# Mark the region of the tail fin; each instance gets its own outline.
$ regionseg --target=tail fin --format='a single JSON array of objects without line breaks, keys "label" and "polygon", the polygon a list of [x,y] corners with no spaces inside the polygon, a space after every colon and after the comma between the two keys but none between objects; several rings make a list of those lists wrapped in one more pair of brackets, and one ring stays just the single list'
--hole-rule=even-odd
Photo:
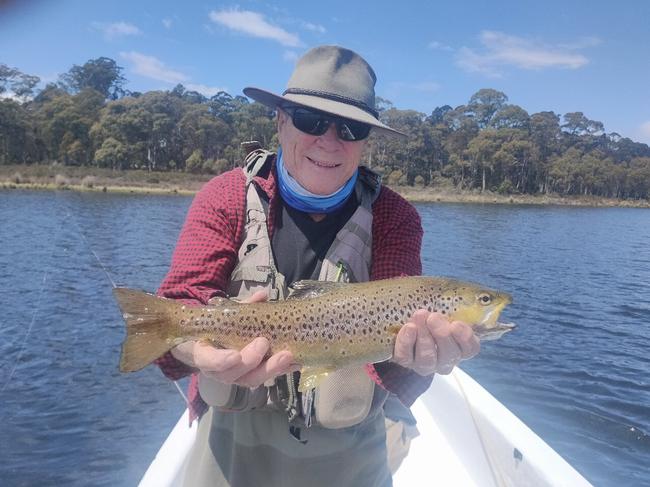
[{"label": "tail fin", "polygon": [[126,337],[123,343],[120,361],[120,372],[133,372],[143,368],[170,350],[176,344],[169,340],[174,338],[174,326],[169,312],[176,303],[172,301],[141,291],[125,288],[116,288],[112,291],[121,309],[126,325]]}]

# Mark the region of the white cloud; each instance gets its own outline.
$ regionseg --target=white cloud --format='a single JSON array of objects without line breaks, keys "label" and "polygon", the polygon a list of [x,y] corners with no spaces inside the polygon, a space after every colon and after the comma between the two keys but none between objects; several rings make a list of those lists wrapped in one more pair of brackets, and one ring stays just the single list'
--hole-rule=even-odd
[{"label": "white cloud", "polygon": [[90,23],[93,28],[103,33],[105,40],[112,40],[116,38],[137,35],[141,35],[142,31],[137,26],[123,21],[110,23],[94,22]]},{"label": "white cloud", "polygon": [[262,14],[251,11],[227,10],[215,11],[210,11],[209,18],[215,23],[220,24],[232,30],[237,31],[255,37],[273,40],[287,47],[298,47],[303,44],[297,36],[286,31],[280,27],[273,25],[266,21]]},{"label": "white cloud", "polygon": [[650,144],[650,121],[646,121],[640,125],[637,131],[642,142],[649,144]]},{"label": "white cloud", "polygon": [[142,76],[174,85],[180,83],[184,85],[187,90],[196,91],[208,97],[210,97],[221,91],[227,91],[227,88],[221,87],[210,86],[198,83],[192,83],[190,77],[183,73],[172,69],[168,67],[160,60],[154,56],[150,56],[134,51],[120,53],[121,57],[133,63],[133,71]]},{"label": "white cloud", "polygon": [[188,83],[184,86],[189,90],[196,91],[200,93],[207,97],[210,97],[215,95],[221,91],[229,91],[224,87],[212,87],[202,84]]},{"label": "white cloud", "polygon": [[167,18],[166,18],[162,20],[162,22],[163,26],[167,29],[169,29],[172,27],[172,23],[173,23],[171,19]]},{"label": "white cloud", "polygon": [[302,23],[302,27],[307,30],[323,34],[327,32],[324,26],[318,24],[314,24],[310,22],[303,21]]},{"label": "white cloud", "polygon": [[450,52],[454,50],[453,48],[449,46],[438,41],[433,41],[428,44],[428,48],[430,49],[446,51]]},{"label": "white cloud", "polygon": [[11,91],[6,91],[2,93],[0,93],[0,99],[11,100],[21,103],[24,101],[21,97],[19,97],[14,93]]},{"label": "white cloud", "polygon": [[548,68],[578,69],[586,65],[589,61],[585,56],[573,51],[595,45],[596,38],[584,38],[570,46],[566,44],[560,45],[551,45],[495,31],[482,31],[479,38],[483,46],[480,50],[464,47],[459,50],[456,61],[457,65],[468,72],[478,72],[491,76],[497,77],[501,75],[501,67],[510,66],[530,70],[538,70]]},{"label": "white cloud", "polygon": [[133,71],[142,76],[156,80],[174,84],[187,82],[190,79],[185,74],[168,68],[165,64],[154,56],[150,56],[134,51],[128,52],[121,52],[119,56],[133,63]]},{"label": "white cloud", "polygon": [[283,60],[289,62],[294,63],[299,59],[299,55],[294,51],[286,50],[283,54]]}]

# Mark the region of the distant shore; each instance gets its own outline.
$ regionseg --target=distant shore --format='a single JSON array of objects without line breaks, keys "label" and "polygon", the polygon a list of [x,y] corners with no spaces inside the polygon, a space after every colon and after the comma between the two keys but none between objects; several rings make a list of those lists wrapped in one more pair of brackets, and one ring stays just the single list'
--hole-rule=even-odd
[{"label": "distant shore", "polygon": [[[91,192],[192,195],[214,176],[168,172],[151,172],[143,170],[115,171],[108,169],[54,165],[0,165],[0,189],[55,190],[69,190]],[[625,207],[650,208],[650,200],[627,200],[589,196],[529,195],[516,194],[506,195],[491,192],[469,191],[446,186],[395,186],[391,187],[411,202],[423,202],[498,204],[561,205],[570,206],[601,207]]]}]

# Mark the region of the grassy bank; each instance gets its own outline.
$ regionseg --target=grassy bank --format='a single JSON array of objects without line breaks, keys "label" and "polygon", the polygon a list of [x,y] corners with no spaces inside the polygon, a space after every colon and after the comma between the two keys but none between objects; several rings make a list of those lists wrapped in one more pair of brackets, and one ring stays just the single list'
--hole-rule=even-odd
[{"label": "grassy bank", "polygon": [[650,200],[629,200],[591,196],[563,196],[550,194],[528,195],[522,194],[504,195],[492,192],[468,191],[435,186],[422,188],[408,187],[394,187],[394,189],[411,202],[439,202],[462,203],[497,204],[557,205],[593,207],[621,207],[650,208]]},{"label": "grassy bank", "polygon": [[0,167],[0,188],[11,189],[15,188],[40,190],[63,189],[86,191],[121,192],[167,194],[182,194],[186,195],[195,193],[213,176],[166,172],[151,172],[142,170],[120,171],[113,171],[109,169],[52,165],[8,165]]},{"label": "grassy bank", "polygon": [[[152,172],[140,170],[124,171],[113,171],[109,169],[52,165],[0,165],[0,189],[68,190],[87,191],[193,195],[213,176],[183,173],[161,172]],[[424,187],[398,186],[393,188],[411,202],[444,202],[461,203],[558,205],[604,207],[633,207],[650,208],[650,200],[624,200],[600,197],[544,195],[505,195],[489,192],[459,190],[448,186],[430,186]]]}]

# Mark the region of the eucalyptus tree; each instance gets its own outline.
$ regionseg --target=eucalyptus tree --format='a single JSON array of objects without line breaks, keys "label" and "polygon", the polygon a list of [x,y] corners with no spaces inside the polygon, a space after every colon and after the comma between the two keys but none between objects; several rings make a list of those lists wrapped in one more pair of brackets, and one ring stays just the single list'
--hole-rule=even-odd
[{"label": "eucalyptus tree", "polygon": [[29,163],[39,161],[42,155],[42,145],[36,135],[31,113],[27,110],[25,106],[11,99],[0,99],[0,165],[8,164]]},{"label": "eucalyptus tree", "polygon": [[81,66],[77,65],[73,65],[68,72],[59,76],[60,85],[70,92],[75,93],[89,88],[97,91],[105,97],[103,98],[115,100],[125,94],[124,86],[127,80],[122,75],[123,68],[119,66],[113,59],[104,57],[89,60]]},{"label": "eucalyptus tree", "polygon": [[25,101],[32,98],[35,88],[41,80],[38,76],[30,75],[22,72],[16,68],[12,68],[0,62],[0,96],[5,96],[8,94],[20,101]]},{"label": "eucalyptus tree", "polygon": [[508,98],[504,93],[494,89],[484,88],[475,93],[471,96],[467,106],[468,111],[472,114],[479,128],[482,129],[489,127],[494,115],[506,105]]}]

